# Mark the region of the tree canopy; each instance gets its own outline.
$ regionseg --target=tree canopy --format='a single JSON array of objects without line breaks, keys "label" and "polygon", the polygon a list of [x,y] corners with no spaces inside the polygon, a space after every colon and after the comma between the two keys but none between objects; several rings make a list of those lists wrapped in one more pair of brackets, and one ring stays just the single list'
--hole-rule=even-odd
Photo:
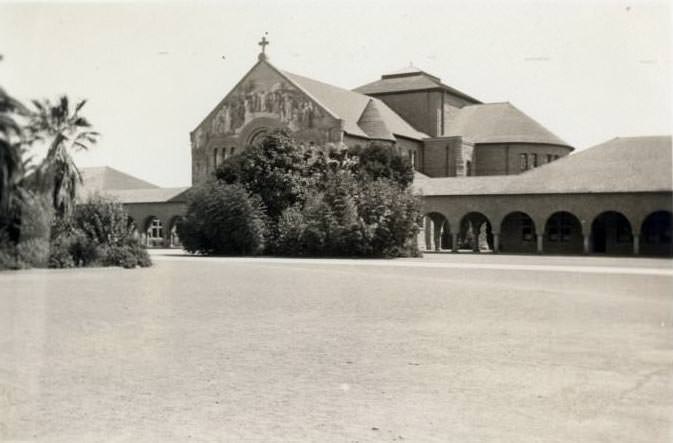
[{"label": "tree canopy", "polygon": [[[225,216],[221,211],[232,212],[235,208],[229,203],[212,204],[223,193],[234,191],[225,186],[236,186],[248,192],[248,199],[257,199],[261,213],[252,218],[264,218],[264,245],[253,252],[295,256],[394,256],[418,254],[415,237],[419,230],[420,216],[420,200],[409,191],[413,177],[413,168],[407,158],[400,155],[393,146],[374,143],[365,147],[350,150],[333,146],[306,146],[298,143],[283,132],[277,132],[268,136],[262,141],[225,160],[215,172],[214,179],[221,185],[211,182],[196,186],[188,211],[188,217],[183,221],[181,239],[185,235],[195,238],[216,230],[221,237],[207,241],[222,241],[235,233],[222,222],[217,229],[211,222]],[[251,221],[239,217],[233,225],[242,226]],[[207,248],[193,246],[192,250],[209,253]],[[202,205],[210,206],[208,211]]]}]

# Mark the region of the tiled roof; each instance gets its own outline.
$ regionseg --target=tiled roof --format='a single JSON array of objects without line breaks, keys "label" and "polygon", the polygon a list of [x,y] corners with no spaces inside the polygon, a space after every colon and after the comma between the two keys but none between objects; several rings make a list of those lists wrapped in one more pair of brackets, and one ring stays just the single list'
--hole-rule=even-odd
[{"label": "tiled roof", "polygon": [[85,189],[94,189],[98,190],[109,189],[126,189],[149,188],[158,188],[158,186],[115,169],[107,166],[101,167],[89,167],[80,169],[82,176]]},{"label": "tiled roof", "polygon": [[671,136],[617,138],[573,154],[518,175],[447,178],[431,178],[416,180],[414,187],[426,196],[457,195],[546,194],[653,192],[673,192],[673,161]]},{"label": "tiled roof", "polygon": [[344,120],[345,125],[344,130],[348,134],[365,138],[372,138],[358,124],[369,103],[373,100],[376,107],[386,128],[394,135],[419,140],[429,137],[424,133],[417,131],[383,102],[359,93],[351,91],[281,70],[281,73],[335,116]]},{"label": "tiled roof", "polygon": [[80,169],[83,179],[83,185],[80,191],[79,198],[83,200],[96,193],[114,198],[123,203],[139,203],[154,202],[183,201],[183,194],[189,187],[171,188],[161,188],[155,185],[112,168],[107,167],[92,167]]},{"label": "tiled roof", "polygon": [[358,122],[358,126],[372,139],[385,140],[390,140],[395,141],[395,137],[388,127],[385,124],[381,114],[378,109],[377,104],[373,99],[370,99],[361,116]]},{"label": "tiled roof", "polygon": [[400,92],[437,89],[446,91],[456,96],[461,97],[473,103],[480,103],[480,101],[456,89],[442,83],[440,79],[417,68],[410,66],[390,74],[383,75],[381,79],[364,85],[353,90],[362,94],[373,95]]},{"label": "tiled roof", "polygon": [[170,202],[185,202],[185,192],[191,188],[187,187],[178,187],[176,188],[152,188],[144,189],[122,190],[109,190],[101,192],[104,194],[112,197],[123,203],[143,203]]},{"label": "tiled roof", "polygon": [[461,136],[475,143],[537,143],[569,146],[565,142],[527,115],[511,104],[506,102],[498,103],[471,105],[461,108],[457,114],[448,124],[445,132],[445,136]]}]

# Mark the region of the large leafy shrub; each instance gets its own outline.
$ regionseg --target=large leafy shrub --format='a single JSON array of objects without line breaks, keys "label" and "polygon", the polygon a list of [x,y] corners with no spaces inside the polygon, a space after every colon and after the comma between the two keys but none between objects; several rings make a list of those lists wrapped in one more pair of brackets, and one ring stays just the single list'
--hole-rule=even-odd
[{"label": "large leafy shrub", "polygon": [[250,194],[241,184],[229,184],[219,181],[212,180],[196,186],[190,192],[187,213],[178,226],[178,233],[185,249],[191,252],[210,254],[241,255],[253,255],[261,253],[264,249],[267,232],[266,216],[260,197]]},{"label": "large leafy shrub", "polygon": [[[258,200],[267,216],[265,252],[291,256],[413,256],[419,254],[415,239],[420,225],[420,200],[408,190],[413,178],[413,167],[406,157],[401,156],[394,146],[377,143],[349,150],[332,146],[319,147],[299,145],[285,134],[276,132],[257,145],[249,147],[241,153],[226,160],[216,171],[215,178],[221,185],[237,185]],[[206,191],[218,186],[211,182],[194,193],[188,211],[189,223],[185,224],[180,235],[188,250],[206,253],[239,253],[229,245],[225,248],[214,245],[225,241],[234,243],[236,233],[219,221],[227,216],[241,223],[245,221],[229,202],[226,207]]]},{"label": "large leafy shrub", "polygon": [[397,256],[417,256],[419,252],[417,247],[416,236],[420,230],[421,216],[419,199],[407,189],[401,190],[396,183],[390,180],[375,180],[362,188],[358,206],[358,210],[366,227],[367,241],[371,255],[388,257]]},{"label": "large leafy shrub", "polygon": [[49,254],[50,226],[53,212],[47,196],[24,191],[16,200],[6,216],[7,222],[0,231],[0,248],[3,252],[0,258],[0,269],[17,269],[47,266]]},{"label": "large leafy shrub", "polygon": [[354,168],[358,176],[363,179],[367,179],[373,181],[380,179],[387,179],[399,184],[402,188],[406,188],[413,182],[414,174],[413,166],[408,158],[403,156],[392,146],[376,142],[363,147],[357,147],[351,150],[350,154],[357,157],[358,160]]},{"label": "large leafy shrub", "polygon": [[85,202],[76,206],[71,217],[57,217],[52,225],[52,236],[49,266],[54,267],[89,266],[119,266],[130,268],[137,266],[151,266],[151,261],[146,250],[140,243],[133,230],[128,216],[121,203],[105,197],[95,195]]},{"label": "large leafy shrub", "polygon": [[285,134],[281,132],[265,138],[261,143],[250,146],[239,154],[227,159],[215,172],[216,178],[228,184],[240,183],[252,194],[258,196],[265,208],[268,216],[275,219],[287,208],[297,203],[301,203],[309,188],[310,178],[308,168],[308,158],[305,154],[304,150]]}]

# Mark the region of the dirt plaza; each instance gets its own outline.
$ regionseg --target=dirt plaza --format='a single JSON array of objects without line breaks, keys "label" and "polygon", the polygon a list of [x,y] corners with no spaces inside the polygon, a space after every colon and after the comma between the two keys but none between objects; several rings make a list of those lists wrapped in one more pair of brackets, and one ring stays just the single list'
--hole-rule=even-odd
[{"label": "dirt plaza", "polygon": [[153,268],[132,271],[119,269],[46,270],[0,273],[0,441],[368,441],[545,442],[590,441],[667,442],[673,437],[673,341],[673,270],[671,260],[599,258],[428,254],[422,259],[378,260],[322,260],[207,258],[157,251]]}]

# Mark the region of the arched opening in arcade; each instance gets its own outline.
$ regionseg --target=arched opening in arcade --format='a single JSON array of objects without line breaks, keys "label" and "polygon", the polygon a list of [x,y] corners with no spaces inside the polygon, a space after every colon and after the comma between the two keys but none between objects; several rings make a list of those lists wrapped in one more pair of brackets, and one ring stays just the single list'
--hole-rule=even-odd
[{"label": "arched opening in arcade", "polygon": [[619,255],[629,255],[633,254],[633,241],[631,225],[626,217],[621,213],[614,211],[607,211],[600,214],[594,219],[591,229],[592,252],[600,254]]},{"label": "arched opening in arcade", "polygon": [[666,211],[657,211],[649,215],[642,224],[641,231],[640,251],[642,255],[665,256],[673,256],[673,242],[672,235],[673,213]]},{"label": "arched opening in arcade", "polygon": [[161,221],[158,217],[154,216],[150,216],[146,219],[145,228],[145,245],[148,247],[160,247],[164,246],[164,229],[163,225]]},{"label": "arched opening in arcade", "polygon": [[183,217],[181,216],[174,216],[171,220],[170,225],[169,223],[170,228],[169,233],[169,247],[174,248],[181,248],[182,246],[178,233],[178,224],[182,221]]},{"label": "arched opening in arcade", "polygon": [[423,218],[423,239],[422,243],[426,251],[441,250],[446,250],[451,249],[451,235],[449,222],[443,214],[435,212],[427,213]]},{"label": "arched opening in arcade", "polygon": [[583,235],[580,221],[576,216],[568,212],[562,211],[553,214],[549,217],[545,225],[544,244],[544,252],[564,254],[579,254],[583,252]]},{"label": "arched opening in arcade", "polygon": [[527,214],[521,211],[517,211],[508,214],[503,220],[501,224],[500,235],[500,242],[499,249],[503,252],[528,253],[532,253],[536,252],[537,240],[535,225],[531,217]]},{"label": "arched opening in arcade", "polygon": [[484,214],[477,212],[472,212],[465,215],[462,219],[460,225],[460,233],[458,237],[458,248],[470,250],[474,252],[487,252],[493,250],[493,242],[492,227],[490,221]]}]

